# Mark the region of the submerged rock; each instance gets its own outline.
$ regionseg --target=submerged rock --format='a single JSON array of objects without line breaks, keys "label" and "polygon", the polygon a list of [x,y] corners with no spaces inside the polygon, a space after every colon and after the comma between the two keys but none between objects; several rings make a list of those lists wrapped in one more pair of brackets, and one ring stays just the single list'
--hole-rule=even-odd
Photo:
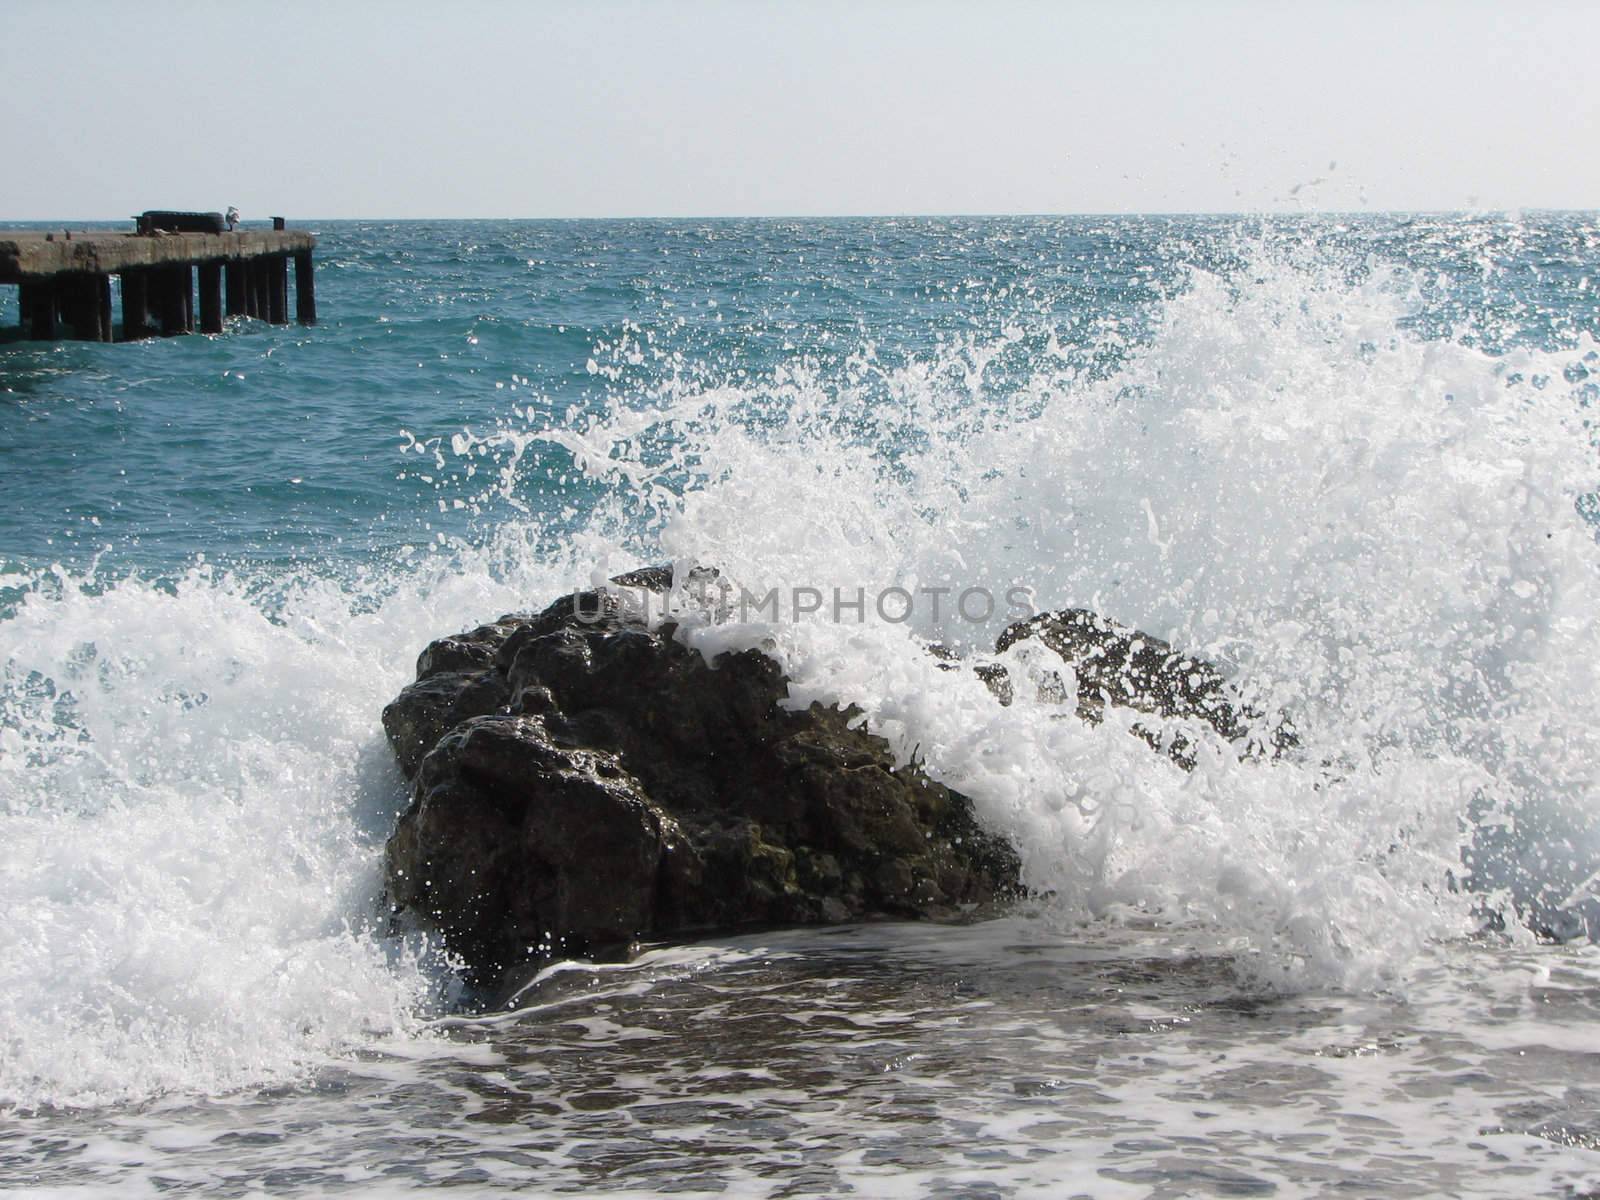
[{"label": "submerged rock", "polygon": [[[996,640],[997,655],[1026,639],[1035,639],[1055,652],[1072,668],[1077,683],[1076,715],[1091,724],[1103,720],[1106,706],[1122,707],[1168,720],[1201,722],[1251,755],[1282,753],[1298,744],[1292,725],[1282,714],[1271,718],[1246,702],[1216,666],[1178,650],[1165,641],[1080,608],[1040,614],[1007,627]],[[1138,723],[1133,730],[1155,748],[1162,749],[1186,769],[1194,766],[1193,741],[1179,732],[1167,735]],[[1004,705],[1012,703],[1013,685],[1008,673],[997,664],[981,664],[976,671]],[[1065,682],[1053,675],[1049,686],[1064,703],[1068,694]]]},{"label": "submerged rock", "polygon": [[440,932],[480,987],[504,986],[549,957],[624,954],[635,939],[741,927],[841,922],[876,916],[941,919],[1019,893],[1019,862],[1010,844],[978,827],[969,800],[911,768],[896,768],[886,742],[858,727],[853,714],[815,704],[800,712],[785,710],[786,682],[776,663],[757,651],[721,654],[711,663],[674,639],[671,624],[652,631],[612,592],[584,592],[563,598],[535,617],[511,617],[431,644],[419,659],[418,678],[384,712],[384,726],[404,772],[413,778],[413,798],[385,849],[391,903]]}]

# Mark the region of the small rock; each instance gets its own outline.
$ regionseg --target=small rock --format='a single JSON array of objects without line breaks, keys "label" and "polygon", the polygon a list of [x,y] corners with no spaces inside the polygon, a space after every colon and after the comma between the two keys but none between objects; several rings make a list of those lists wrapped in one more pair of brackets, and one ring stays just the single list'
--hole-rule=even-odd
[{"label": "small rock", "polygon": [[[1057,653],[1072,668],[1077,680],[1076,716],[1092,724],[1102,721],[1107,706],[1122,707],[1170,720],[1194,720],[1207,725],[1226,740],[1243,745],[1246,754],[1280,754],[1299,745],[1291,722],[1281,714],[1270,718],[1244,700],[1217,667],[1205,660],[1181,652],[1163,640],[1080,608],[1040,614],[1006,628],[997,639],[996,654],[1002,654],[1021,641],[1034,638]],[[1134,731],[1158,750],[1162,748],[1185,769],[1194,767],[1193,741],[1179,733],[1164,739],[1161,731],[1135,724]],[[976,670],[1005,705],[1012,701],[1012,682],[1003,668],[995,664],[981,664]],[[1057,676],[1053,682],[1062,702],[1067,698],[1066,684]]]}]

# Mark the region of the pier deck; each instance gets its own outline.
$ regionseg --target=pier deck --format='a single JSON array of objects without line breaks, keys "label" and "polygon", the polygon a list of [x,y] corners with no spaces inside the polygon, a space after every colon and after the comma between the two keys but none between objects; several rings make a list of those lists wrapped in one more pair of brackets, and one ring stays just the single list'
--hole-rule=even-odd
[{"label": "pier deck", "polygon": [[66,273],[114,274],[137,268],[188,265],[312,251],[316,243],[314,235],[301,231],[239,231],[218,234],[178,233],[143,235],[113,231],[73,232],[69,241],[64,231],[0,231],[0,283],[19,284]]},{"label": "pier deck", "polygon": [[[255,317],[276,324],[288,323],[288,261],[295,262],[296,317],[303,325],[316,323],[312,257],[317,238],[306,231],[279,229],[211,233],[32,230],[0,230],[0,284],[20,285],[20,319],[27,337],[52,340],[66,335],[105,342],[196,331],[195,291],[198,276],[200,333],[222,333],[225,315]],[[123,319],[120,326],[112,325],[112,276],[119,278]]]}]

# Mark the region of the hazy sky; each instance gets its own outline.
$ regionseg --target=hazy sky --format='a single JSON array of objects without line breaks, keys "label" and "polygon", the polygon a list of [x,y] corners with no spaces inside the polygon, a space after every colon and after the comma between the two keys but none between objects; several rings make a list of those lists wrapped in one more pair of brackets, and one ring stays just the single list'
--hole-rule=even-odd
[{"label": "hazy sky", "polygon": [[1067,212],[1600,206],[1600,3],[1127,0],[1067,2],[611,2],[161,3],[0,0],[0,219],[115,219],[148,207],[240,208],[247,217],[557,216]]}]

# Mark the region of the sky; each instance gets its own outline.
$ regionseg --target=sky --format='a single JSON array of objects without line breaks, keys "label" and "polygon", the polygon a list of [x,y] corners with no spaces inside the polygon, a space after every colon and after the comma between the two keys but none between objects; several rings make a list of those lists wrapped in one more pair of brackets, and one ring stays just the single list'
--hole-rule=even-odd
[{"label": "sky", "polygon": [[0,219],[117,219],[147,208],[238,209],[248,218],[562,217],[1588,208],[1600,206],[1599,2],[1396,0],[967,0],[581,2],[288,0],[254,4],[0,0]]}]

